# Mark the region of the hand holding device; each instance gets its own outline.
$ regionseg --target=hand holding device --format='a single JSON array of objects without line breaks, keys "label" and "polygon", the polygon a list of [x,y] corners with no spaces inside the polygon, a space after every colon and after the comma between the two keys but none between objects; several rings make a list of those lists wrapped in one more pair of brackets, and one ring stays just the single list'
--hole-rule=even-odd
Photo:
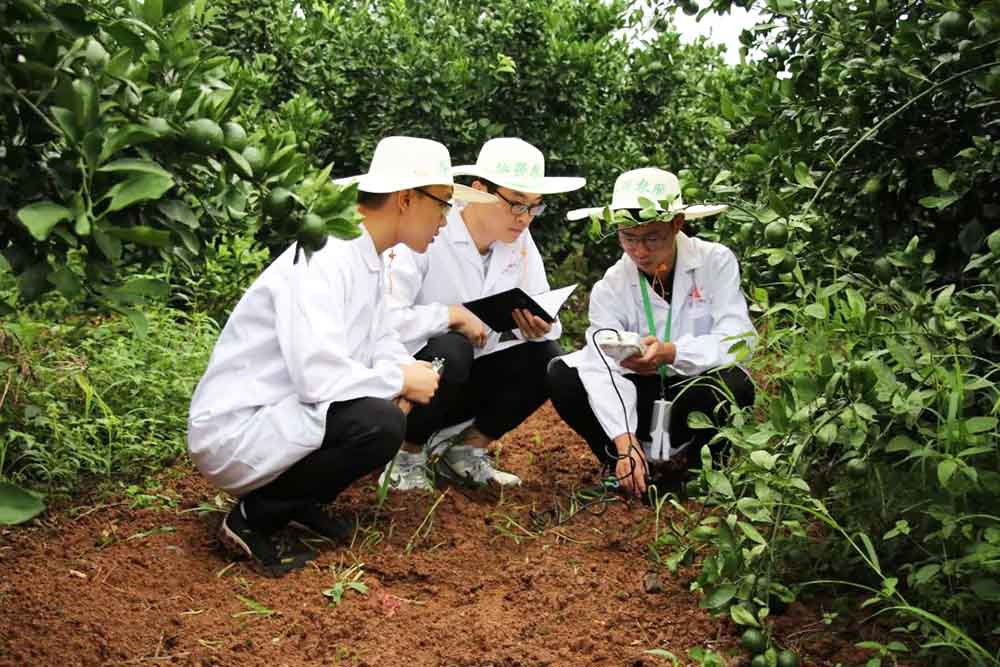
[{"label": "hand holding device", "polygon": [[602,352],[610,358],[619,363],[627,358],[645,353],[646,348],[637,332],[622,332],[611,330],[602,330],[595,334],[594,341]]}]

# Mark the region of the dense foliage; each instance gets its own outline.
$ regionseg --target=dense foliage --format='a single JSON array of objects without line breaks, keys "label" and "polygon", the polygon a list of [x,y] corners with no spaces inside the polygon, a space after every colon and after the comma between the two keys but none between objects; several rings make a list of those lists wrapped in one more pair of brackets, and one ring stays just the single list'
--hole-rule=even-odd
[{"label": "dense foliage", "polygon": [[[818,590],[860,588],[899,630],[898,641],[872,647],[883,665],[908,652],[941,664],[996,664],[1000,640],[994,627],[1000,600],[1000,453],[998,449],[1000,310],[1000,190],[997,173],[1000,90],[1000,2],[996,0],[793,0],[633,3],[598,0],[421,2],[109,0],[78,5],[34,0],[0,0],[0,310],[0,458],[3,478],[71,492],[86,478],[139,474],[182,452],[183,414],[220,322],[270,256],[296,238],[313,248],[326,233],[354,233],[353,192],[331,186],[328,175],[359,173],[378,138],[393,133],[430,136],[449,145],[456,163],[470,163],[484,139],[518,135],[544,149],[550,173],[587,175],[587,189],[551,200],[555,211],[534,223],[554,284],[596,279],[618,248],[588,239],[589,222],[565,223],[562,211],[606,197],[617,172],[651,163],[680,173],[686,199],[730,202],[731,213],[692,230],[736,249],[762,337],[751,362],[760,400],[721,432],[736,454],[723,470],[708,461],[690,490],[705,502],[700,515],[677,503],[650,555],[668,569],[698,559],[705,606],[755,627],[796,597]],[[668,20],[675,9],[712,16],[751,5],[766,17],[741,37],[750,61],[728,68],[711,47],[681,45]],[[585,327],[585,291],[564,315],[570,331]]]}]

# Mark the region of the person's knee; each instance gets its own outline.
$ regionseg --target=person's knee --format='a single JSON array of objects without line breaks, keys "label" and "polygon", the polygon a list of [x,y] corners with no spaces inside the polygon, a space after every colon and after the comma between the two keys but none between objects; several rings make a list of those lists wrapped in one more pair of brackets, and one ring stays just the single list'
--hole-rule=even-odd
[{"label": "person's knee", "polygon": [[556,356],[548,362],[545,378],[545,388],[550,398],[555,402],[566,401],[576,393],[576,385],[580,383],[577,372]]},{"label": "person's knee", "polygon": [[424,349],[425,354],[420,354],[422,358],[428,355],[433,358],[439,358],[444,360],[442,381],[452,383],[461,383],[467,381],[469,377],[474,357],[474,350],[472,344],[464,335],[454,332],[449,332],[429,340],[427,345]]},{"label": "person's knee", "polygon": [[393,455],[399,448],[404,439],[406,427],[406,416],[398,406],[391,401],[383,399],[371,399],[368,408],[370,424],[374,431],[375,446],[383,448],[387,451],[391,450],[389,457]]}]

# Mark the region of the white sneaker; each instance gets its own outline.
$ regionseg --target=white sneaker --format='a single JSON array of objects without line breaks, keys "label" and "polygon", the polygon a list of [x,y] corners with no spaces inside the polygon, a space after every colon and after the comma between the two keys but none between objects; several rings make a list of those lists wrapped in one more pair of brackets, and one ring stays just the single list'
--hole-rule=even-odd
[{"label": "white sneaker", "polygon": [[446,464],[452,473],[459,478],[478,484],[485,484],[491,481],[502,486],[521,485],[521,479],[513,474],[499,470],[494,467],[486,449],[462,445],[457,445],[449,448],[441,458],[442,463]]},{"label": "white sneaker", "polygon": [[388,487],[393,490],[402,491],[419,490],[433,492],[434,488],[428,476],[427,457],[424,452],[413,453],[400,450],[379,477],[379,486],[385,485],[388,475]]}]

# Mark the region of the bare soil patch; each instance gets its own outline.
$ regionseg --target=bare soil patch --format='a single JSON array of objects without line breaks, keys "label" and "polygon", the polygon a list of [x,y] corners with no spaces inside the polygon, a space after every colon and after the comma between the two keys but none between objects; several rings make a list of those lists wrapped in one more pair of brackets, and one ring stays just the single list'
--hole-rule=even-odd
[{"label": "bare soil patch", "polygon": [[[215,532],[222,514],[190,511],[213,502],[216,495],[189,466],[176,466],[161,475],[163,502],[137,509],[127,500],[57,510],[28,526],[0,531],[0,666],[145,664],[292,667],[311,665],[502,666],[577,665],[666,665],[669,661],[643,653],[652,647],[670,650],[684,662],[689,648],[705,645],[728,656],[732,665],[742,664],[738,628],[725,617],[714,618],[698,607],[699,596],[688,591],[694,568],[673,577],[661,570],[661,592],[646,593],[642,581],[651,568],[647,547],[653,536],[652,512],[639,504],[611,503],[601,516],[582,513],[565,525],[531,536],[531,514],[564,503],[572,489],[595,484],[598,471],[586,445],[546,406],[502,442],[502,463],[524,479],[524,486],[506,493],[451,487],[426,522],[435,498],[428,494],[391,494],[378,521],[348,546],[317,545],[321,555],[312,565],[278,580],[261,577],[246,562],[234,562],[219,548]],[[852,646],[859,638],[857,626],[823,624],[820,605],[795,604],[777,622],[779,640],[802,655],[804,665],[863,665],[867,655]],[[336,608],[322,592],[336,584],[335,573],[360,562],[367,593],[347,590]],[[375,476],[358,483],[335,504],[342,511],[364,512],[375,502]]]}]

